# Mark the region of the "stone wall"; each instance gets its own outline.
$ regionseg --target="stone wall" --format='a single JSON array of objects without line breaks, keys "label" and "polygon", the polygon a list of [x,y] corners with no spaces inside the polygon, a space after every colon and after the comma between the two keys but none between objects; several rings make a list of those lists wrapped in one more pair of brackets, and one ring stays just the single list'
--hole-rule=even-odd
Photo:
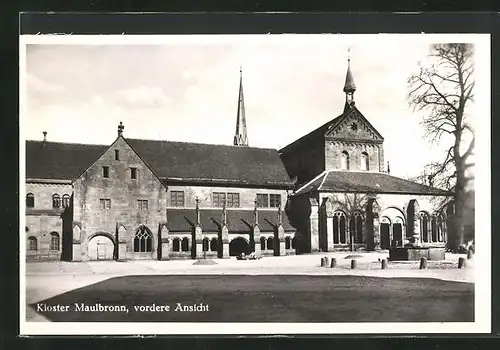
[{"label": "stone wall", "polygon": [[[166,220],[166,188],[122,138],[118,138],[108,150],[74,183],[74,223],[81,225],[80,239],[74,238],[75,244],[80,245],[73,253],[73,260],[89,260],[88,249],[89,238],[98,233],[106,234],[114,238],[118,229],[122,225],[124,229],[119,240],[126,242],[126,259],[134,259],[133,240],[139,225],[144,225],[151,231],[153,240],[151,257],[156,258],[159,228]],[[148,210],[140,210],[136,204],[139,199],[148,201]],[[110,209],[101,209],[100,199],[110,199]],[[103,166],[109,166],[109,178],[103,178]],[[137,179],[131,179],[131,167],[137,168]],[[115,160],[115,150],[119,151],[119,160]]]},{"label": "stone wall", "polygon": [[383,157],[383,148],[382,144],[375,144],[358,142],[336,141],[325,141],[325,166],[326,170],[332,170],[341,169],[341,162],[342,152],[346,151],[349,155],[349,170],[361,170],[361,157],[363,152],[367,152],[369,159],[369,171],[384,172]]},{"label": "stone wall", "polygon": [[[30,182],[26,184],[26,194],[32,193],[34,196],[34,208],[25,208],[26,218],[25,236],[26,238],[26,260],[60,260],[62,256],[64,235],[63,228],[63,217],[64,208],[53,208],[52,195],[57,194],[62,198],[66,194],[72,196],[72,186],[68,184],[52,183],[40,183]],[[59,246],[58,250],[51,250],[50,243],[51,233],[56,233],[59,237]],[[29,251],[28,240],[31,236],[37,239],[37,251]],[[22,202],[21,205],[26,205]]]}]

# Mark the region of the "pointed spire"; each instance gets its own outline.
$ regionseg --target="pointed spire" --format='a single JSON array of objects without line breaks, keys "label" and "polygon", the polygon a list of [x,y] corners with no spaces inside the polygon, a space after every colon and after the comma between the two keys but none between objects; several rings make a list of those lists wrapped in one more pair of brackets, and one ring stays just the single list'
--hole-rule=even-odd
[{"label": "pointed spire", "polygon": [[248,142],[247,133],[245,112],[244,99],[242,77],[242,68],[240,65],[240,82],[239,91],[238,108],[237,115],[236,130],[234,138],[234,146],[248,146]]},{"label": "pointed spire", "polygon": [[350,47],[348,50],[349,54],[348,59],[348,66],[346,76],[345,84],[343,90],[346,94],[346,104],[350,106],[354,103],[353,95],[356,90],[356,88],[353,77],[350,67]]}]

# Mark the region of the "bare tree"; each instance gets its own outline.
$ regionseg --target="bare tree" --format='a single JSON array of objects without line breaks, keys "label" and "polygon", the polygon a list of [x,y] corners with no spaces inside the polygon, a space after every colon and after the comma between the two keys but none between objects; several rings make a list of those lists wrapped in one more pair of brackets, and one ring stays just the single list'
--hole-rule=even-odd
[{"label": "bare tree", "polygon": [[443,160],[431,163],[426,166],[425,175],[420,180],[431,186],[444,188],[453,192],[455,208],[451,227],[449,231],[449,244],[451,249],[455,249],[463,243],[464,235],[463,223],[465,198],[465,193],[468,182],[472,179],[469,175],[469,169],[475,165],[469,161],[474,148],[475,139],[473,129],[467,119],[467,108],[473,100],[474,81],[473,76],[473,46],[469,44],[436,44],[431,46],[430,63],[425,67],[420,67],[419,73],[411,76],[408,80],[409,87],[408,100],[410,105],[416,111],[421,111],[425,112],[422,122],[426,137],[433,142],[440,142],[447,143],[448,147]]}]

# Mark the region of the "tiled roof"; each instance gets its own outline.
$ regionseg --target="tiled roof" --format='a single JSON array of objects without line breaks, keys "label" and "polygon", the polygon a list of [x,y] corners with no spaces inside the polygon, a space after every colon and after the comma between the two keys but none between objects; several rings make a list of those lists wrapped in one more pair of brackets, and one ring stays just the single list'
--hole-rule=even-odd
[{"label": "tiled roof", "polygon": [[[222,183],[246,185],[269,186],[292,188],[294,184],[289,178],[285,168],[276,150],[259,148],[163,141],[125,139],[129,144],[155,173],[160,179],[212,183]],[[74,180],[79,176],[101,156],[109,146],[35,141],[26,141],[26,178],[61,180]]]},{"label": "tiled roof", "polygon": [[223,182],[236,182],[242,184],[265,185],[278,185],[292,187],[293,185],[279,156],[277,150],[260,148],[178,142],[129,139],[125,139],[156,174],[160,178],[180,180]]},{"label": "tiled roof", "polygon": [[73,180],[79,176],[102,155],[109,146],[99,145],[78,144],[36,141],[26,141],[26,177],[33,179]]},{"label": "tiled roof", "polygon": [[[196,224],[196,214],[195,209],[167,209],[167,226],[170,231],[175,232],[191,232]],[[249,232],[252,228],[254,220],[254,215],[253,210],[236,209],[228,209],[226,215],[229,232]],[[200,221],[204,232],[219,232],[222,222],[222,209],[200,209]],[[265,232],[273,231],[277,225],[277,210],[262,209],[258,211],[259,225],[261,232]],[[282,224],[285,231],[296,231],[289,223],[287,215],[282,210]]]},{"label": "tiled roof", "polygon": [[342,192],[382,193],[406,194],[427,195],[451,195],[450,192],[417,183],[390,175],[386,173],[351,171],[325,171],[322,175],[312,180],[300,188],[295,194],[300,194],[309,192],[315,190],[321,191]]}]

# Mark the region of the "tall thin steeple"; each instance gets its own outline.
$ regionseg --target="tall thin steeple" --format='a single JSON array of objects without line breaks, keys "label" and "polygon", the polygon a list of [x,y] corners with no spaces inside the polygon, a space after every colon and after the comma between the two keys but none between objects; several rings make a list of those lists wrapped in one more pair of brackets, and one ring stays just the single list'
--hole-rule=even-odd
[{"label": "tall thin steeple", "polygon": [[350,67],[350,47],[348,50],[348,66],[346,76],[345,84],[343,90],[346,94],[346,108],[347,108],[354,104],[354,100],[353,96],[355,91],[356,91],[356,88],[353,77]]},{"label": "tall thin steeple", "polygon": [[237,116],[236,129],[234,140],[234,146],[248,146],[248,141],[246,124],[245,111],[243,90],[242,77],[242,69],[240,65],[240,76],[239,95]]}]

